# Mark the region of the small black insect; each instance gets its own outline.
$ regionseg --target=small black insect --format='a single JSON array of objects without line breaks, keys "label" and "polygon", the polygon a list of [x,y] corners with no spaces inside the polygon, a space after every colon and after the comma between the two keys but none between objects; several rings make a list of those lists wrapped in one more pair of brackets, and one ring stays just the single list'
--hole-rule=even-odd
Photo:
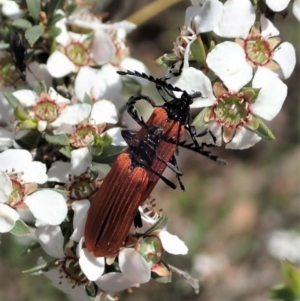
[{"label": "small black insect", "polygon": [[26,54],[27,52],[23,42],[20,37],[18,33],[16,31],[12,31],[11,35],[10,36],[10,50],[16,69],[18,69],[20,73],[20,77],[24,82],[26,79],[26,65],[25,60]]}]

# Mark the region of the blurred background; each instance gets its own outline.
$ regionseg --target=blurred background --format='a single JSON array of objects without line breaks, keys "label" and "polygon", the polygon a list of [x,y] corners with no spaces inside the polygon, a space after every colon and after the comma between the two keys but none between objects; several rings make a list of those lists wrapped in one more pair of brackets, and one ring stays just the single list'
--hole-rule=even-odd
[{"label": "blurred background", "polygon": [[[195,294],[192,288],[182,279],[175,275],[171,284],[162,284],[152,281],[129,293],[125,292],[119,295],[119,300],[160,301],[164,300],[227,301],[265,301],[270,300],[266,294],[270,287],[281,281],[280,262],[276,257],[284,249],[295,254],[296,261],[300,259],[300,246],[298,233],[299,227],[300,206],[299,201],[299,165],[300,159],[299,136],[299,60],[300,56],[299,39],[299,24],[291,12],[286,19],[276,15],[274,23],[280,31],[282,39],[290,42],[295,46],[297,54],[297,65],[291,77],[285,82],[288,86],[288,96],[280,113],[269,125],[278,140],[271,142],[260,142],[249,150],[237,151],[217,149],[213,151],[230,163],[226,166],[221,166],[207,159],[183,150],[180,151],[179,164],[184,173],[185,192],[178,190],[174,191],[162,183],[158,184],[152,195],[156,200],[157,207],[167,212],[170,219],[169,231],[184,240],[189,249],[188,256],[167,256],[167,262],[190,273],[194,277],[200,279],[200,294]],[[1,265],[0,272],[0,301],[47,301],[68,300],[67,296],[54,289],[49,280],[39,277],[23,275],[19,271],[35,266],[38,251],[24,257],[20,255],[25,248],[8,236],[3,235],[0,250]],[[179,27],[183,25],[186,8],[190,5],[190,1],[183,0],[143,24],[128,37],[132,57],[139,59],[145,63],[153,76],[160,77],[166,73],[166,69],[157,66],[154,61],[163,54],[171,52],[172,44],[179,32]],[[152,1],[114,0],[107,3],[107,10],[113,21],[119,21],[126,18]],[[157,96],[153,86],[148,86],[144,92],[155,98]],[[174,175],[165,173],[170,179]]]}]

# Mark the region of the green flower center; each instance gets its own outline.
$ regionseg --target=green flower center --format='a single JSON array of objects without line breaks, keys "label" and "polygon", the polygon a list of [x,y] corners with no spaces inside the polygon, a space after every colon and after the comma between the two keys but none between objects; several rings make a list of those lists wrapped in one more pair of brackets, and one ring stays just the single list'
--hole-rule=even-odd
[{"label": "green flower center", "polygon": [[76,65],[80,67],[81,66],[83,66],[88,65],[90,58],[88,54],[88,52],[84,45],[78,42],[74,43],[72,43],[65,48],[65,52],[69,59]]},{"label": "green flower center", "polygon": [[72,135],[73,143],[71,144],[75,147],[82,147],[91,146],[93,145],[95,140],[95,136],[97,135],[97,131],[95,127],[91,125],[87,124],[86,125],[80,126],[76,129]]},{"label": "green flower center", "polygon": [[250,108],[250,104],[246,98],[245,98],[243,93],[235,93],[237,94],[230,93],[226,93],[217,99],[215,104],[212,109],[213,116],[214,120],[223,126],[232,129],[239,128],[243,126],[249,120],[251,111]]},{"label": "green flower center", "polygon": [[156,236],[149,236],[145,238],[144,238],[140,244],[139,250],[139,254],[146,260],[150,267],[160,262],[163,256],[163,250],[160,239]]},{"label": "green flower center", "polygon": [[45,100],[37,103],[34,109],[35,117],[40,120],[50,122],[52,122],[58,118],[58,108],[57,104],[53,101],[49,100]]},{"label": "green flower center", "polygon": [[13,190],[8,201],[8,204],[13,207],[18,205],[23,202],[23,201],[25,194],[25,187],[22,183],[17,180],[13,178],[11,178],[12,183],[13,187]]},{"label": "green flower center", "polygon": [[259,66],[263,66],[267,64],[272,59],[273,53],[271,48],[267,40],[265,40],[262,36],[258,35],[256,36],[251,36],[247,39],[245,41],[245,46],[246,58],[255,65]]},{"label": "green flower center", "polygon": [[91,179],[87,177],[81,177],[75,180],[74,180],[69,189],[70,193],[69,196],[71,200],[79,200],[86,199],[90,198],[92,194],[96,191],[96,186],[95,182]]}]

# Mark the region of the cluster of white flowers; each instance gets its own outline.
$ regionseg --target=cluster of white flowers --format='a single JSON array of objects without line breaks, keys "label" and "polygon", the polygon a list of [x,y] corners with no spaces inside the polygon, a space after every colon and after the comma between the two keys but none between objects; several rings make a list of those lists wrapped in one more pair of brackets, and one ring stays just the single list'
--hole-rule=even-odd
[{"label": "cluster of white flowers", "polygon": [[[124,86],[122,78],[116,71],[136,70],[141,73],[148,73],[146,66],[141,62],[131,58],[126,43],[126,35],[137,27],[128,21],[108,24],[91,14],[89,10],[79,7],[74,11],[74,3],[66,3],[59,9],[54,9],[42,2],[39,9],[29,3],[26,9],[16,1],[0,0],[3,21],[24,34],[26,41],[31,47],[26,53],[20,33],[17,46],[1,44],[0,65],[0,232],[21,235],[33,234],[42,249],[54,259],[49,262],[40,257],[38,266],[26,271],[31,274],[42,273],[51,279],[55,286],[78,301],[106,298],[113,298],[110,294],[148,282],[151,278],[163,282],[171,281],[171,270],[163,260],[164,251],[180,256],[188,253],[187,247],[178,237],[166,231],[167,217],[157,212],[152,204],[147,203],[139,208],[143,224],[142,228],[132,227],[127,237],[139,238],[125,246],[113,257],[94,257],[84,246],[84,227],[91,201],[102,180],[109,171],[114,158],[127,146],[120,132],[126,125],[122,118],[122,112],[126,104],[123,94]],[[294,69],[296,61],[294,48],[289,42],[281,42],[278,30],[266,16],[249,0],[227,0],[224,4],[218,0],[192,0],[192,6],[187,8],[180,36],[175,40],[173,53],[160,58],[158,62],[170,68],[172,84],[190,93],[200,90],[202,97],[195,100],[191,108],[203,108],[192,124],[197,128],[208,127],[217,139],[215,144],[237,149],[249,148],[262,139],[275,139],[273,135],[261,119],[270,121],[278,114],[287,95],[287,85],[282,81],[289,77]],[[276,12],[284,10],[290,1],[266,0],[264,8]],[[21,81],[22,63],[28,57],[31,61],[26,68],[26,82]],[[293,6],[294,15],[300,20],[300,0],[295,0]],[[8,42],[7,32],[0,29],[1,40]],[[145,85],[145,80],[137,77],[138,85]],[[25,212],[31,212],[31,218],[23,218]],[[30,15],[28,20],[20,18]],[[217,42],[221,36],[223,42]]]}]

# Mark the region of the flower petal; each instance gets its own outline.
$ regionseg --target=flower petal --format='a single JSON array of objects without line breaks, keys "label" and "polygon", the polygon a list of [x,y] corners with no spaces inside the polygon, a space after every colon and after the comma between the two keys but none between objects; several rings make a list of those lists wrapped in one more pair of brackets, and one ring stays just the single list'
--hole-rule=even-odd
[{"label": "flower petal", "polygon": [[144,258],[137,252],[132,248],[125,248],[119,252],[119,265],[120,269],[126,278],[130,280],[131,282],[140,283],[144,283],[149,281],[151,277],[151,271],[149,266]]},{"label": "flower petal", "polygon": [[82,248],[82,245],[84,238],[82,237],[79,243],[77,249],[78,247],[77,251],[79,258],[79,264],[83,272],[89,280],[94,281],[98,279],[103,273],[105,268],[105,258],[103,257],[95,257],[84,248]]},{"label": "flower petal", "polygon": [[185,24],[190,27],[192,19],[196,29],[196,34],[207,32],[212,30],[216,27],[220,20],[222,16],[223,9],[223,5],[220,1],[216,0],[212,0],[208,1],[205,1],[203,6],[191,6],[187,8],[185,18]]},{"label": "flower petal", "polygon": [[261,35],[264,37],[268,38],[274,36],[278,36],[280,32],[279,31],[269,19],[268,19],[263,15],[261,15]]},{"label": "flower petal", "polygon": [[241,129],[237,129],[236,133],[231,142],[227,144],[226,143],[226,148],[229,149],[244,149],[252,147],[254,145],[259,142],[262,138],[253,132],[246,129],[247,128],[243,128]]},{"label": "flower petal", "polygon": [[[84,286],[79,286],[70,280],[66,275],[62,274],[58,268],[56,268],[44,273],[43,274],[52,281],[53,286],[60,290],[66,294],[71,296],[72,301],[90,301],[89,297],[88,297]],[[46,263],[45,260],[44,260],[40,257],[38,261],[39,266],[40,265]]]},{"label": "flower petal", "polygon": [[115,47],[108,34],[106,34],[103,30],[99,29],[100,30],[97,30],[95,34],[95,38],[93,42],[93,44],[90,51],[90,55],[95,61],[98,65],[102,65],[109,62],[113,57],[114,56],[116,51]]},{"label": "flower petal", "polygon": [[192,93],[196,91],[201,91],[203,98],[197,98],[192,105],[192,107],[203,107],[210,106],[215,102],[215,98],[210,80],[203,73],[203,72],[192,67],[190,67],[183,70],[179,78],[175,83],[175,85],[183,90],[187,91],[188,93]]},{"label": "flower petal", "polygon": [[84,229],[87,216],[87,213],[90,207],[90,202],[87,200],[79,200],[81,201],[76,201],[72,202],[71,206],[74,212],[73,225],[74,232],[72,234],[70,238],[72,240],[78,242],[80,241],[84,234]]},{"label": "flower petal", "polygon": [[55,78],[60,78],[65,76],[73,72],[75,72],[75,66],[73,62],[64,54],[61,52],[56,50],[52,53],[48,59],[47,64],[47,68],[51,76]]},{"label": "flower petal", "polygon": [[299,22],[300,20],[300,0],[294,0],[293,6],[292,11],[293,9],[293,13],[298,20]]},{"label": "flower petal", "polygon": [[43,184],[47,181],[48,177],[46,173],[46,165],[42,163],[37,161],[32,161],[29,166],[24,170],[21,178],[27,183],[32,183]]},{"label": "flower petal", "polygon": [[28,82],[29,86],[33,88],[39,84],[40,82],[44,81],[46,85],[46,87],[51,87],[53,83],[52,78],[47,68],[47,64],[39,64],[38,62],[34,61],[28,65],[28,68],[29,72],[27,72],[26,77],[26,81]]},{"label": "flower petal", "polygon": [[31,212],[32,212],[36,219],[40,220],[45,223],[51,225],[58,225],[65,219],[67,212],[67,206],[65,198],[59,193],[49,189],[42,189],[44,190],[37,191],[30,195],[26,197],[25,201],[24,201],[29,208]]},{"label": "flower petal", "polygon": [[261,88],[261,89],[255,102],[252,106],[253,113],[267,120],[272,120],[279,112],[287,95],[287,87],[278,77],[275,73],[266,68],[258,68],[258,69],[253,79],[253,87],[256,88]]},{"label": "flower petal", "polygon": [[111,293],[122,291],[122,290],[138,285],[124,277],[125,276],[121,273],[113,272],[105,274],[95,281],[95,282],[100,289],[106,292],[113,292]]},{"label": "flower petal", "polygon": [[37,228],[35,232],[35,234],[41,246],[46,253],[55,258],[64,258],[65,256],[63,249],[64,239],[61,230],[59,226],[55,226],[45,225],[47,226],[42,226]]},{"label": "flower petal", "polygon": [[23,105],[27,107],[30,107],[35,105],[37,99],[37,95],[31,90],[21,89],[23,90],[19,90],[12,93],[20,102]]},{"label": "flower petal", "polygon": [[[91,98],[95,97],[96,99],[97,97],[94,92],[95,79],[98,72],[101,72],[95,69],[88,66],[87,66],[80,68],[75,80],[75,86],[74,88],[76,97],[81,101],[83,101],[86,92]],[[98,82],[101,87],[102,87],[104,82],[103,80]]]},{"label": "flower petal", "polygon": [[178,238],[178,236],[170,234],[170,233],[164,230],[162,230],[161,232],[160,230],[159,237],[160,239],[163,247],[168,253],[176,255],[184,255],[188,253],[188,249],[186,245],[183,241]]},{"label": "flower petal", "polygon": [[291,43],[287,42],[283,42],[275,51],[273,58],[280,66],[283,74],[283,78],[285,79],[289,78],[292,73],[294,70],[296,63],[296,54],[294,46]]},{"label": "flower petal", "polygon": [[[145,65],[145,64],[138,60],[134,59],[130,57],[126,57],[128,58],[123,59],[121,63],[119,65],[121,70],[126,70],[124,71],[131,70],[135,70],[141,73],[149,74],[149,71]],[[147,86],[149,82],[145,79],[138,77],[134,77],[135,80],[143,86]]]},{"label": "flower petal", "polygon": [[275,12],[279,12],[285,9],[288,5],[290,1],[291,0],[279,0],[281,1],[275,0],[266,0],[266,3],[271,10]]},{"label": "flower petal", "polygon": [[246,84],[251,80],[252,76],[252,70],[251,66],[247,63],[245,57],[245,53],[242,47],[237,44],[233,42],[228,41],[219,44],[208,54],[207,59],[207,63],[210,69],[212,69],[217,76],[219,76],[224,83],[227,87],[229,89],[237,92]]},{"label": "flower petal", "polygon": [[0,203],[6,203],[9,198],[13,190],[13,188],[12,183],[10,179],[6,173],[7,172],[1,171],[0,172]]},{"label": "flower petal", "polygon": [[71,151],[71,170],[74,175],[78,176],[84,172],[85,172],[87,168],[91,165],[92,161],[92,156],[89,151],[87,147],[83,148],[82,148]]},{"label": "flower petal", "polygon": [[0,170],[5,171],[11,172],[13,170],[14,173],[22,172],[23,171],[31,164],[32,160],[32,156],[27,150],[17,149],[9,149],[7,150],[6,150],[0,154]]},{"label": "flower petal", "polygon": [[126,147],[127,145],[126,141],[123,138],[121,134],[123,128],[116,127],[108,130],[104,133],[103,134],[103,135],[107,133],[112,139],[112,145],[121,146],[122,146]]},{"label": "flower petal", "polygon": [[[14,137],[14,133],[3,128],[0,128],[0,151],[6,150],[6,149],[11,147],[13,145]],[[1,116],[0,118],[1,120]]]},{"label": "flower petal", "polygon": [[100,100],[94,104],[91,113],[91,118],[94,119],[96,124],[107,123],[116,124],[118,121],[118,114],[115,105],[111,102],[107,100]]},{"label": "flower petal", "polygon": [[255,14],[255,9],[250,0],[227,0],[223,6],[223,15],[219,24],[214,30],[215,33],[220,36],[225,37],[231,38],[244,37],[248,34],[251,27],[254,24],[256,15]]},{"label": "flower petal", "polygon": [[19,216],[18,212],[7,205],[5,204],[0,204],[0,233],[4,233],[8,232],[12,230],[15,224],[15,223],[19,218]]},{"label": "flower petal", "polygon": [[71,163],[67,162],[57,161],[52,163],[51,167],[48,172],[48,181],[59,182],[63,183],[67,183],[68,182],[71,168]]},{"label": "flower petal", "polygon": [[56,127],[58,127],[62,125],[62,124],[77,125],[89,116],[91,111],[91,105],[84,103],[80,103],[82,104],[77,104],[71,105],[66,107],[55,121],[51,123],[51,126]]}]

